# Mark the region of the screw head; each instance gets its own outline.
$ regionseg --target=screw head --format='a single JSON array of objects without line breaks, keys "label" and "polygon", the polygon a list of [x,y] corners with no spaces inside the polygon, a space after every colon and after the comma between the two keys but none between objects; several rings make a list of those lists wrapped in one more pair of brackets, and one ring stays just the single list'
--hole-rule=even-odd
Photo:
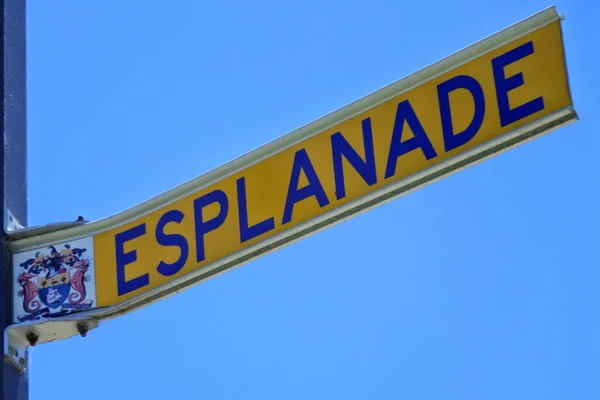
[{"label": "screw head", "polygon": [[39,338],[40,337],[36,334],[32,332],[30,332],[26,334],[26,338],[29,342],[31,346],[35,346],[36,345]]},{"label": "screw head", "polygon": [[77,329],[82,338],[87,336],[88,329],[88,325],[85,323],[78,323],[77,325]]}]

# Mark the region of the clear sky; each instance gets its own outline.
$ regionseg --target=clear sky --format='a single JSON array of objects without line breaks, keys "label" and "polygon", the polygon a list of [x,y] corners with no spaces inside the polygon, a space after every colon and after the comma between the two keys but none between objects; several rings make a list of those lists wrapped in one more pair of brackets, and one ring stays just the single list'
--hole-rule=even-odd
[{"label": "clear sky", "polygon": [[[545,399],[600,399],[599,290],[600,224],[598,178],[599,125],[598,76],[598,3],[591,0],[565,0],[555,3],[566,18],[563,25],[571,89],[580,121],[308,238],[156,304],[107,323],[87,335],[36,347],[32,354],[31,399],[274,399],[455,399],[466,400]],[[28,1],[29,225],[37,225],[83,217],[92,221],[115,214],[197,176],[553,4],[542,0],[393,1],[205,1],[105,0]]]}]

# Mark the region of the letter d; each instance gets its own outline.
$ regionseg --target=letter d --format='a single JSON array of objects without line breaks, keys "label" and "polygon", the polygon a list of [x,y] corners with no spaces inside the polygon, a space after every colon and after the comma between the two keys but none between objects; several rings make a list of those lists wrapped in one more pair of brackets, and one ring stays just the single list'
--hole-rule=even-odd
[{"label": "letter d", "polygon": [[[481,86],[475,78],[465,75],[459,75],[448,80],[438,85],[438,97],[445,151],[448,152],[467,143],[476,135],[482,124],[485,113],[485,98],[483,90]],[[458,89],[465,89],[469,91],[473,97],[475,109],[473,119],[467,128],[463,132],[455,133],[453,130],[452,116],[450,107],[449,94],[453,91]],[[463,108],[459,105],[458,109]]]}]

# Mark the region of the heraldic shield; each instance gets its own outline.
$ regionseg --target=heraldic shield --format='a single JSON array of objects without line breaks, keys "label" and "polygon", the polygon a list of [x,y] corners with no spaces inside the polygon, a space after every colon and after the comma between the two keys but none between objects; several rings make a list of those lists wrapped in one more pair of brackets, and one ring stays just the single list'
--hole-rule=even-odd
[{"label": "heraldic shield", "polygon": [[49,308],[49,312],[47,316],[56,316],[64,314],[68,312],[67,310],[62,310],[62,305],[67,299],[71,289],[70,274],[66,271],[47,277],[38,278],[38,286],[40,301]]}]

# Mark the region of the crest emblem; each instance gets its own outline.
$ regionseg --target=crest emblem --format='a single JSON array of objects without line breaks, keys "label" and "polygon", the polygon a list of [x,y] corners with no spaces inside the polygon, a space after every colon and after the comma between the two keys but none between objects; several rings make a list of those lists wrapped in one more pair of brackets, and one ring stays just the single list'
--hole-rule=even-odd
[{"label": "crest emblem", "polygon": [[[18,322],[35,320],[56,317],[91,308],[95,300],[95,288],[93,283],[92,258],[87,246],[73,245],[66,243],[59,247],[54,245],[28,253],[15,255],[15,264],[19,269],[15,269],[17,283],[20,288],[16,293],[14,313]],[[91,238],[77,240],[84,245],[93,245]]]}]

